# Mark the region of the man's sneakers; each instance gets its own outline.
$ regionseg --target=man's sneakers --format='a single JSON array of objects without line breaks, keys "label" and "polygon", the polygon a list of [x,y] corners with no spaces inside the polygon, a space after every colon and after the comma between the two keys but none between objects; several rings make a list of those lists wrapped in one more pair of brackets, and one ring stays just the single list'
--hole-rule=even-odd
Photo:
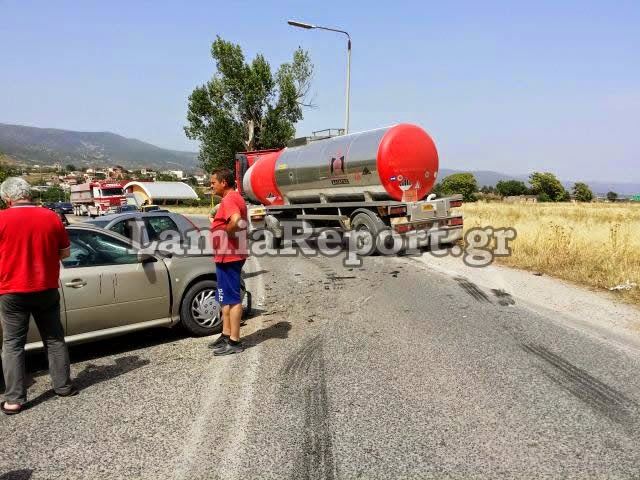
[{"label": "man's sneakers", "polygon": [[229,355],[232,354],[244,352],[244,348],[241,342],[236,342],[229,340],[216,346],[213,350],[215,356]]},{"label": "man's sneakers", "polygon": [[215,341],[210,344],[209,343],[209,348],[215,348],[219,347],[223,344],[228,342],[229,337],[223,334],[221,334]]}]

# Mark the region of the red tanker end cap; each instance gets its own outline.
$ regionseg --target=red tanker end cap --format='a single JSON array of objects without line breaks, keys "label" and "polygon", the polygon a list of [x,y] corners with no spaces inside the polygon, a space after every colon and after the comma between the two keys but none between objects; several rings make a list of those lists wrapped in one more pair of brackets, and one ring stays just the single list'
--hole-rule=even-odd
[{"label": "red tanker end cap", "polygon": [[284,204],[283,197],[277,186],[275,179],[275,166],[278,158],[282,150],[271,153],[264,154],[248,171],[251,192],[246,192],[251,199],[251,194],[264,205],[280,205]]},{"label": "red tanker end cap", "polygon": [[396,200],[413,201],[420,200],[430,192],[434,185],[439,167],[438,153],[435,144],[426,131],[416,125],[406,124],[401,124],[392,128],[385,134],[380,143],[377,156],[377,166],[380,182],[388,193]]}]

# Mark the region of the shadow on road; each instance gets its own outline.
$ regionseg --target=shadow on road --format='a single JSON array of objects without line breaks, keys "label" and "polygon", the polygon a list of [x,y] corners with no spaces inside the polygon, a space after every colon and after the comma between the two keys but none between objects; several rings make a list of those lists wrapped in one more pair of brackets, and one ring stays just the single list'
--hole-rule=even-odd
[{"label": "shadow on road", "polygon": [[21,470],[16,470],[10,471],[1,475],[0,476],[0,480],[29,480],[32,476],[34,470],[26,469]]},{"label": "shadow on road", "polygon": [[[144,330],[120,336],[88,343],[69,346],[69,351],[72,364],[129,352],[169,343],[180,341],[191,338],[187,332],[179,327],[174,328],[159,328]],[[27,356],[27,368],[34,378],[48,374],[47,358],[43,351],[38,352],[30,352]]]},{"label": "shadow on road", "polygon": [[250,272],[242,272],[242,277],[243,279],[247,279],[261,275],[262,275],[270,272],[267,270],[258,270],[260,271]]},{"label": "shadow on road", "polygon": [[[241,338],[245,348],[250,348],[258,345],[266,340],[275,339],[288,339],[288,334],[292,327],[290,322],[282,321],[263,329],[259,330]],[[209,345],[210,349],[211,345]]]},{"label": "shadow on road", "polygon": [[[80,391],[94,385],[117,377],[130,372],[138,368],[148,365],[151,361],[144,359],[140,359],[136,354],[115,359],[115,364],[109,365],[101,365],[89,364],[72,380],[77,389]],[[33,407],[56,396],[53,390],[49,390],[39,395],[29,402],[29,406]]]}]

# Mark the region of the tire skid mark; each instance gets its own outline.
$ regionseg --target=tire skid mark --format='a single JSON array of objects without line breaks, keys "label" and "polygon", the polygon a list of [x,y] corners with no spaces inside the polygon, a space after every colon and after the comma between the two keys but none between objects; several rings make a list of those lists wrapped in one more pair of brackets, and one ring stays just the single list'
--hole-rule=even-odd
[{"label": "tire skid mark", "polygon": [[328,290],[329,288],[338,289],[342,289],[345,285],[343,280],[347,278],[356,278],[354,277],[343,277],[339,276],[335,269],[323,262],[319,258],[315,257],[310,258],[314,264],[318,266],[327,279],[324,283]]},{"label": "tire skid mark", "polygon": [[304,373],[309,373],[310,361],[314,356],[322,341],[321,337],[318,336],[311,339],[305,346],[300,349],[290,358],[285,367],[284,372],[285,375],[296,375],[301,373],[301,369],[304,369]]},{"label": "tire skid mark", "polygon": [[477,285],[471,282],[467,279],[463,277],[455,277],[455,279],[459,284],[471,297],[480,302],[492,303],[487,294],[482,291]]},{"label": "tire skid mark", "polygon": [[329,416],[322,337],[319,335],[312,338],[289,359],[283,370],[284,374],[293,378],[296,384],[301,385],[304,402],[303,410],[304,420],[304,429],[301,448],[295,466],[296,478],[301,478],[307,480],[333,480],[335,476],[335,465],[331,429],[329,423]]},{"label": "tire skid mark", "polygon": [[533,344],[521,344],[522,349],[534,355],[544,361],[555,369],[553,373],[543,370],[544,374],[561,387],[566,390],[591,407],[617,422],[628,421],[632,415],[638,411],[638,403],[594,377],[584,370],[572,364],[560,356],[553,353],[544,347]]}]

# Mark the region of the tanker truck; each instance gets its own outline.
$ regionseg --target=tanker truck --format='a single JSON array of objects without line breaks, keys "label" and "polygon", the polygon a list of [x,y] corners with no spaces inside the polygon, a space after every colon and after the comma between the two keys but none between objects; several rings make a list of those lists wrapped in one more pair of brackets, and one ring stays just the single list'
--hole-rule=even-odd
[{"label": "tanker truck", "polygon": [[361,235],[364,242],[371,241],[370,248],[363,248],[367,255],[381,250],[380,238],[387,242],[399,236],[405,241],[413,237],[420,247],[436,240],[441,244],[453,243],[462,238],[463,219],[461,212],[455,208],[462,205],[462,195],[434,199],[435,195],[428,195],[436,181],[439,167],[439,159],[435,144],[427,132],[418,126],[409,124],[398,124],[388,127],[329,138],[271,152],[261,152],[242,177],[242,190],[249,200],[249,232],[264,231],[272,248],[279,248],[286,233],[285,224],[302,231],[316,234],[328,229],[336,230],[343,235],[349,232],[363,232],[370,235]]}]

